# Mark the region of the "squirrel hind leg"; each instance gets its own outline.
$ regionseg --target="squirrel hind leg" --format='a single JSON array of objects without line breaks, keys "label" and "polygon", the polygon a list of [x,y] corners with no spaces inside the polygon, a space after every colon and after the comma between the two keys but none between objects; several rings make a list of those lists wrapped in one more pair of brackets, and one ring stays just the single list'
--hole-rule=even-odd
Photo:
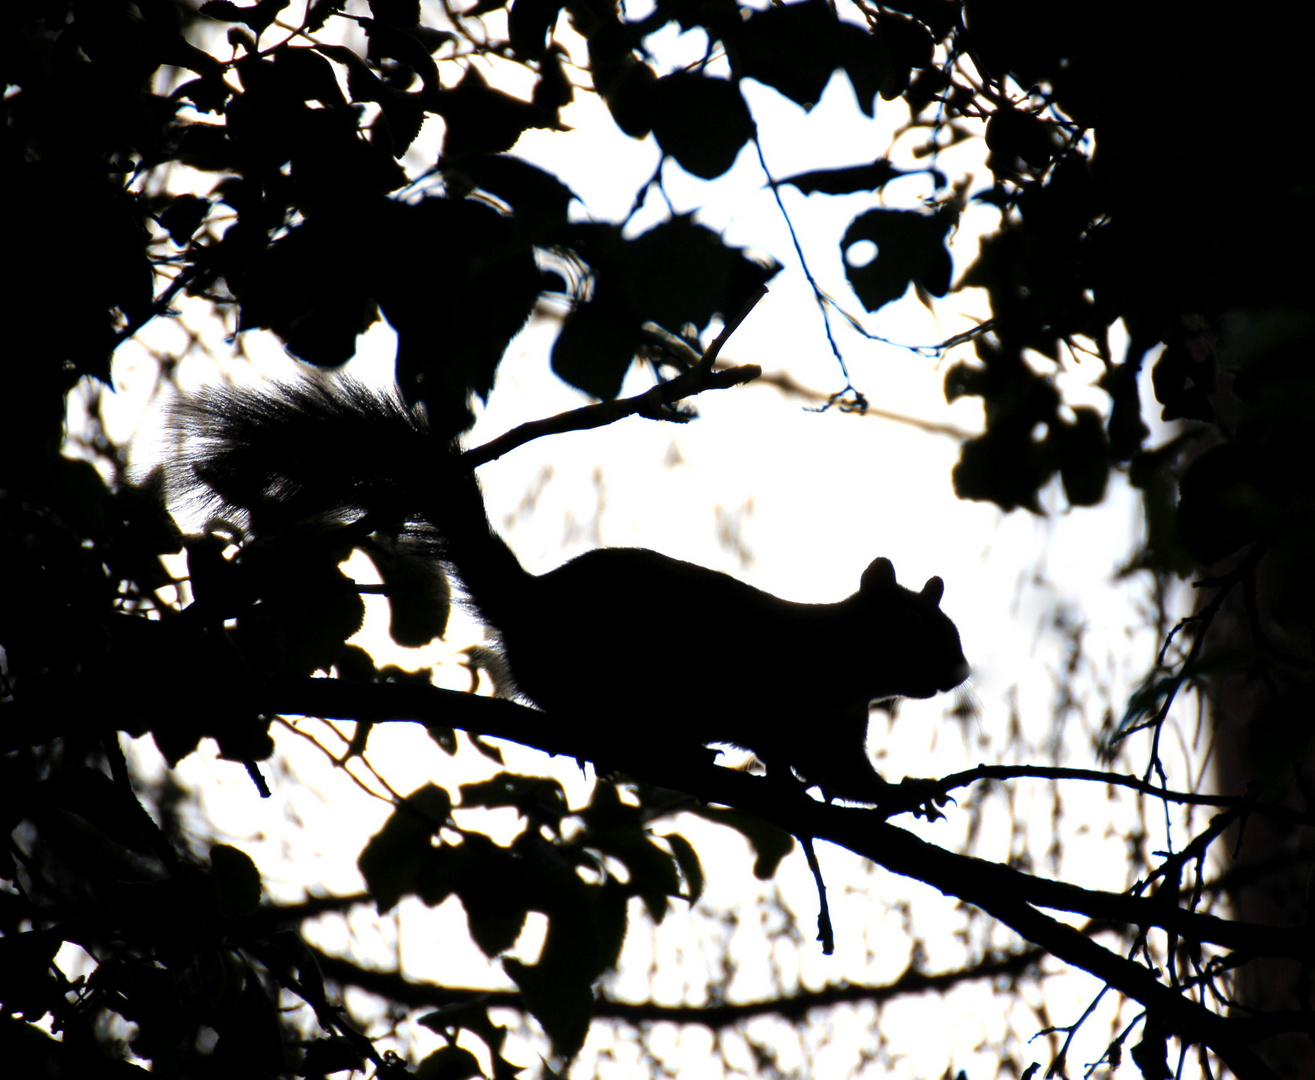
[{"label": "squirrel hind leg", "polygon": [[808,731],[797,730],[784,754],[793,770],[807,787],[818,787],[827,803],[836,800],[871,805],[881,801],[891,787],[874,767],[867,752],[869,711],[866,705],[852,705],[838,712],[821,717]]}]

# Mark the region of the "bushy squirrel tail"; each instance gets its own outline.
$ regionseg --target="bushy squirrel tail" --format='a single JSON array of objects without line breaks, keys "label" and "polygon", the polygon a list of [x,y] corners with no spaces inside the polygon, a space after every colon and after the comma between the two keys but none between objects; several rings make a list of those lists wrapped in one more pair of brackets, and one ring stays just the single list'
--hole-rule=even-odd
[{"label": "bushy squirrel tail", "polygon": [[529,575],[488,522],[476,479],[459,461],[459,448],[431,435],[423,411],[407,406],[396,393],[374,390],[352,379],[336,378],[242,387],[214,387],[180,401],[172,414],[180,449],[174,487],[195,498],[210,517],[237,519],[255,536],[292,529],[310,522],[366,522],[372,530],[409,537],[432,548],[436,556],[452,565],[484,617],[497,627]]}]

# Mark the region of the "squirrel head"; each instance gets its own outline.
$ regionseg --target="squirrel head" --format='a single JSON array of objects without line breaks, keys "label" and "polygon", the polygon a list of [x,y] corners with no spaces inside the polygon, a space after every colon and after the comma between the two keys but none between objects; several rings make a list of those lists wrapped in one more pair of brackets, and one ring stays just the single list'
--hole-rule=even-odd
[{"label": "squirrel head", "polygon": [[970,668],[963,654],[958,632],[952,620],[941,611],[939,606],[944,594],[944,581],[938,576],[930,577],[919,592],[898,585],[893,565],[888,558],[874,559],[861,576],[857,605],[874,640],[873,645],[883,653],[883,667],[890,676],[896,696],[925,698],[958,686],[968,677]]}]

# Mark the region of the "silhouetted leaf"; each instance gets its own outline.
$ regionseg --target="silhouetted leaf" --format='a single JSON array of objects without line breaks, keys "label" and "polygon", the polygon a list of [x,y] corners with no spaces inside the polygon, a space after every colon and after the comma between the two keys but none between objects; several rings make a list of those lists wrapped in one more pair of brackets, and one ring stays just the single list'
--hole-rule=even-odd
[{"label": "silhouetted leaf", "polygon": [[545,54],[539,64],[540,74],[531,95],[533,103],[556,116],[559,111],[574,100],[574,88],[564,70],[562,59],[564,52],[560,46],[553,45]]},{"label": "silhouetted leaf", "polygon": [[[431,55],[430,44],[409,30],[398,28],[376,19],[367,25],[368,46],[367,59],[376,64],[383,59],[391,59],[411,69],[420,78],[424,92],[433,93],[441,89],[437,66]],[[399,91],[408,89],[403,85],[397,85]]]},{"label": "silhouetted leaf", "polygon": [[730,170],[741,149],[754,135],[753,122],[735,83],[682,70],[659,79],[649,95],[650,119],[653,133],[663,151],[671,156],[688,172],[703,179],[713,179]]},{"label": "silhouetted leaf", "polygon": [[878,20],[878,33],[890,49],[895,64],[903,68],[925,68],[933,63],[934,42],[931,33],[919,22],[886,12]]},{"label": "silhouetted leaf", "polygon": [[511,149],[524,131],[531,128],[564,129],[553,113],[531,102],[527,102],[489,86],[477,68],[468,65],[456,87],[428,95],[425,101],[425,109],[441,116],[444,121],[443,162],[450,164],[469,154],[499,154]]},{"label": "silhouetted leaf", "polygon": [[615,294],[618,290],[604,281],[590,300],[578,304],[566,320],[552,348],[552,370],[564,381],[602,400],[614,399],[620,391],[623,379],[641,343],[639,328],[641,321]]},{"label": "silhouetted leaf", "polygon": [[[375,287],[380,308],[398,334],[397,380],[409,401],[423,400],[428,408],[431,429],[450,435],[466,429],[473,418],[468,403],[471,393],[487,398],[506,347],[527,321],[544,283],[528,240],[518,234],[509,220],[487,205],[475,201],[429,198],[414,204],[391,202],[384,206],[373,238]],[[434,349],[435,334],[441,335],[444,348]],[[444,251],[443,259],[431,259],[430,252]]]},{"label": "silhouetted leaf", "polygon": [[250,856],[238,848],[223,844],[213,844],[209,851],[211,863],[209,877],[214,890],[219,912],[223,917],[231,919],[251,914],[259,905],[262,888],[261,876]]},{"label": "silhouetted leaf", "polygon": [[225,104],[235,91],[220,75],[208,75],[182,83],[171,94],[174,99],[190,101],[200,112],[217,113],[222,112]]},{"label": "silhouetted leaf", "polygon": [[989,384],[986,372],[982,368],[963,363],[954,364],[947,372],[944,382],[944,392],[947,403],[951,403],[963,396],[985,396],[989,391]]},{"label": "silhouetted leaf", "polygon": [[564,977],[561,971],[541,964],[529,965],[513,958],[504,958],[503,967],[518,987],[525,1007],[538,1021],[552,1042],[555,1053],[565,1057],[572,1057],[583,1044],[593,1017],[594,1001],[591,982]]},{"label": "silhouetted leaf", "polygon": [[1020,506],[1039,513],[1038,491],[1054,473],[1054,467],[1047,447],[1033,438],[1029,427],[1011,425],[994,428],[962,445],[959,460],[952,471],[955,493],[961,499],[991,501],[1008,512]]},{"label": "silhouetted leaf", "polygon": [[247,284],[232,283],[242,307],[237,329],[246,331],[260,325],[275,331],[292,352],[311,363],[332,367],[345,362],[356,352],[356,337],[368,329],[377,316],[373,301],[372,268],[364,247],[368,239],[358,232],[359,227],[330,218],[305,222],[276,243],[255,266]]},{"label": "silhouetted leaf", "polygon": [[630,304],[645,321],[653,321],[670,330],[688,323],[704,327],[716,315],[730,316],[737,313],[751,294],[775,274],[779,266],[750,259],[742,250],[727,246],[716,232],[694,222],[691,216],[681,215],[658,224],[621,249],[626,261],[624,272],[630,291]]},{"label": "silhouetted leaf", "polygon": [[514,945],[524,928],[527,910],[517,903],[493,903],[485,890],[481,890],[466,902],[471,890],[467,890],[467,895],[462,898],[467,917],[467,925],[471,938],[484,954],[491,959],[504,953]]},{"label": "silhouetted leaf", "polygon": [[755,851],[754,876],[760,880],[767,880],[773,877],[781,861],[794,847],[794,838],[781,829],[745,812],[731,808],[700,805],[688,808],[688,811],[713,822],[737,830],[749,843]]},{"label": "silhouetted leaf", "polygon": [[415,1074],[420,1080],[468,1080],[473,1077],[482,1077],[483,1073],[478,1060],[470,1051],[455,1045],[448,1045],[426,1056],[417,1067]]},{"label": "silhouetted leaf", "polygon": [[1096,506],[1103,500],[1108,480],[1109,466],[1108,444],[1102,419],[1096,411],[1088,407],[1080,407],[1073,410],[1075,423],[1061,422],[1051,428],[1050,437],[1055,446],[1062,481],[1067,499],[1073,506]]},{"label": "silhouetted leaf", "polygon": [[153,851],[151,822],[133,798],[118,788],[113,780],[100,770],[87,767],[77,767],[64,770],[45,782],[44,788],[55,803],[83,818],[112,841],[142,855]]},{"label": "silhouetted leaf", "polygon": [[914,211],[874,209],[855,217],[840,243],[843,257],[856,242],[869,241],[876,245],[877,255],[863,267],[846,263],[846,275],[859,299],[870,312],[903,296],[910,284],[916,284],[935,296],[943,296],[949,290],[952,267],[951,257],[945,246],[945,237],[955,218],[947,213],[927,214]]},{"label": "silhouetted leaf", "polygon": [[488,780],[460,786],[462,807],[514,807],[527,819],[537,824],[547,819],[557,821],[567,813],[568,809],[565,793],[559,782],[554,779],[501,772]]},{"label": "silhouetted leaf", "polygon": [[1215,357],[1210,351],[1198,359],[1185,343],[1175,342],[1166,346],[1154,364],[1152,371],[1152,382],[1156,398],[1163,406],[1162,419],[1166,421],[1181,419],[1212,420],[1215,414],[1209,398],[1216,392]]},{"label": "silhouetted leaf", "polygon": [[365,1058],[361,1051],[349,1040],[342,1036],[334,1035],[315,1039],[307,1048],[302,1064],[303,1074],[311,1080],[321,1080],[329,1074],[349,1070],[364,1070]]},{"label": "silhouetted leaf", "polygon": [[810,171],[781,179],[779,183],[792,185],[805,194],[819,193],[834,194],[846,194],[861,191],[878,191],[889,181],[908,174],[892,166],[888,159],[880,159],[869,165]]},{"label": "silhouetted leaf", "polygon": [[1165,1027],[1154,1012],[1148,1011],[1144,1019],[1142,1038],[1132,1047],[1131,1056],[1138,1069],[1143,1080],[1170,1080],[1175,1074],[1168,1062],[1168,1033]]},{"label": "silhouetted leaf", "polygon": [[550,32],[555,24],[563,5],[563,0],[512,0],[508,16],[508,39],[517,57],[521,59],[540,60],[544,57]]},{"label": "silhouetted leaf", "polygon": [[[521,933],[529,910],[542,908],[541,867],[533,866],[514,852],[473,836],[456,848],[449,847],[443,869],[448,888],[459,897],[466,914],[468,929],[475,944],[491,959],[512,948]],[[434,882],[427,874],[422,898],[431,903]]]},{"label": "silhouetted leaf", "polygon": [[1264,467],[1253,447],[1245,444],[1225,444],[1211,449],[1196,459],[1181,480],[1177,516],[1178,532],[1186,546],[1198,563],[1209,565],[1257,539],[1277,522],[1280,510],[1268,489],[1276,480]]},{"label": "silhouetted leaf", "polygon": [[423,110],[418,96],[398,92],[381,80],[355,52],[345,46],[317,45],[318,52],[346,67],[348,91],[353,101],[358,103],[373,102],[378,104],[387,127],[391,154],[399,158],[417,137],[424,120]]},{"label": "silhouetted leaf", "polygon": [[1138,378],[1140,363],[1126,362],[1115,366],[1102,374],[1099,385],[1110,395],[1112,408],[1108,427],[1112,458],[1117,461],[1127,461],[1137,452],[1150,432],[1141,416],[1141,402]]},{"label": "silhouetted leaf", "polygon": [[214,1024],[219,1037],[214,1050],[214,1065],[222,1075],[273,1075],[285,1067],[284,1051],[277,1004],[252,971],[248,973],[235,1003],[228,1004]]},{"label": "silhouetted leaf", "polygon": [[327,108],[344,107],[348,104],[338,83],[333,66],[325,57],[312,48],[289,47],[278,52],[273,59],[275,68],[288,91],[302,101],[318,101]]},{"label": "silhouetted leaf", "polygon": [[505,202],[520,218],[534,220],[541,219],[547,223],[566,223],[569,203],[576,197],[573,191],[556,176],[522,159],[509,155],[472,156],[464,158],[448,171],[449,175],[468,178],[473,185]]},{"label": "silhouetted leaf", "polygon": [[[655,88],[659,79],[648,65],[636,60],[626,47],[622,53],[623,59],[610,79],[605,79],[598,66],[594,67],[595,84],[601,93],[618,128],[632,138],[642,139],[652,132]],[[591,59],[595,54],[594,41],[590,41]]]},{"label": "silhouetted leaf", "polygon": [[0,1001],[8,1013],[36,1023],[61,1001],[62,991],[52,972],[54,957],[64,943],[64,936],[56,930],[30,930],[0,937]]},{"label": "silhouetted leaf", "polygon": [[617,227],[597,225],[574,227],[575,249],[597,274],[591,297],[579,303],[567,319],[553,348],[553,369],[562,379],[604,400],[615,396],[641,342],[640,325],[649,320],[670,329],[688,323],[705,327],[715,314],[736,315],[752,293],[780,269],[775,263],[764,264],[725,244],[717,234],[684,215],[665,221],[632,240],[625,240]]},{"label": "silhouetted leaf", "polygon": [[579,886],[572,897],[549,913],[549,929],[539,961],[531,966],[510,958],[503,960],[504,967],[518,986],[525,1004],[552,1040],[555,1051],[563,1057],[572,1057],[582,1045],[594,1012],[593,984],[603,972],[615,964],[625,934],[627,890],[613,883],[596,886]]},{"label": "silhouetted leaf", "polygon": [[695,904],[703,893],[704,877],[700,859],[693,845],[680,834],[672,833],[663,837],[670,846],[686,884],[685,898],[691,906]]},{"label": "silhouetted leaf", "polygon": [[[1051,136],[1054,126],[1042,120],[1034,114],[1017,110],[1006,104],[999,107],[988,122],[985,135],[988,147],[995,153],[1010,159],[1018,157],[1037,169],[1044,168],[1049,162],[1056,148]],[[999,171],[1012,172],[1012,160],[1001,163]]]},{"label": "silhouetted leaf", "polygon": [[770,86],[806,110],[817,104],[834,70],[845,63],[846,56],[868,36],[856,26],[842,23],[837,19],[833,8],[822,0],[805,0],[799,3],[777,5],[752,12],[741,26],[729,23],[722,27],[728,54],[737,77],[751,78]]},{"label": "silhouetted leaf", "polygon": [[208,212],[210,205],[208,200],[189,194],[184,194],[174,198],[157,216],[157,220],[168,232],[173,243],[181,248],[186,246]]},{"label": "silhouetted leaf", "polygon": [[433,784],[427,784],[407,797],[366,845],[358,857],[357,864],[380,913],[390,910],[403,896],[415,891],[422,871],[433,857],[432,837],[451,811],[451,799],[445,790]]}]

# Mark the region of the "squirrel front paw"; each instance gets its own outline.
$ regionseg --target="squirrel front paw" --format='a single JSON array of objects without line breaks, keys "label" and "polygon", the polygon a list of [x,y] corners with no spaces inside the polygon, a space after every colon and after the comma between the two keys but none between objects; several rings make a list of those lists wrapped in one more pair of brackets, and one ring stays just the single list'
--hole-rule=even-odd
[{"label": "squirrel front paw", "polygon": [[898,785],[890,785],[886,796],[882,801],[882,807],[894,813],[910,812],[916,817],[922,817],[930,822],[945,818],[941,808],[955,801],[945,788],[943,781],[937,779],[905,777]]}]

